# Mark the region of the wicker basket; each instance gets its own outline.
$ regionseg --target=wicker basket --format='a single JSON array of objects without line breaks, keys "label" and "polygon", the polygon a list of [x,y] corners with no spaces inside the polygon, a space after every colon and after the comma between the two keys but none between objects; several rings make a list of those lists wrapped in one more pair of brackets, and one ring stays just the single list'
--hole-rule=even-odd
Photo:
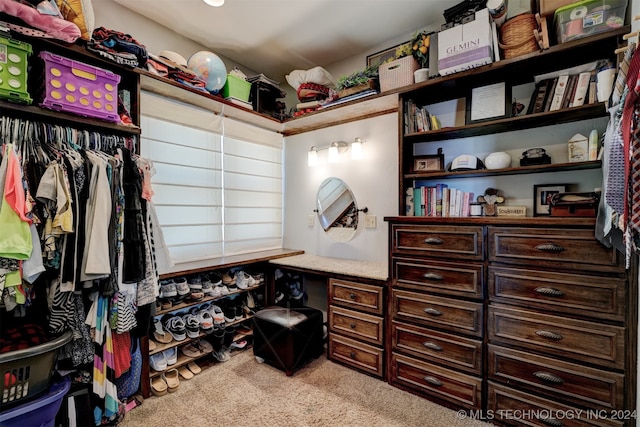
[{"label": "wicker basket", "polygon": [[405,56],[405,57],[379,65],[379,69],[380,91],[383,92],[414,83],[414,73],[419,67],[418,63],[413,56]]},{"label": "wicker basket", "polygon": [[535,35],[535,30],[537,30],[537,22],[534,14],[521,14],[507,21],[500,29],[501,43],[498,44],[503,51],[504,58],[507,59],[523,55],[534,52],[539,49],[538,42]]}]

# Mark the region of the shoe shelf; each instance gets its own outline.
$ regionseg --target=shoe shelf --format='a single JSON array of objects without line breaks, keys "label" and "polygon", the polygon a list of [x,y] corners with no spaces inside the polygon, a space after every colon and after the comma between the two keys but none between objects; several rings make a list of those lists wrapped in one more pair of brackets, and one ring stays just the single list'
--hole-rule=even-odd
[{"label": "shoe shelf", "polygon": [[[176,363],[171,365],[167,366],[167,370],[172,369],[176,369],[182,366],[186,365],[191,362],[194,362],[206,356],[211,354],[213,352],[203,352],[201,355],[194,357],[187,356],[183,354],[178,354],[177,361]],[[149,378],[154,378],[162,375],[165,371],[156,371],[150,368],[149,374]]]},{"label": "shoe shelf", "polygon": [[265,285],[262,281],[260,284],[249,287],[245,289],[239,289],[231,291],[227,294],[222,295],[213,297],[211,296],[206,296],[200,300],[196,301],[192,301],[182,302],[178,304],[174,305],[168,309],[161,309],[156,312],[156,316],[177,311],[207,302],[222,300],[228,297],[239,294],[259,289]]}]

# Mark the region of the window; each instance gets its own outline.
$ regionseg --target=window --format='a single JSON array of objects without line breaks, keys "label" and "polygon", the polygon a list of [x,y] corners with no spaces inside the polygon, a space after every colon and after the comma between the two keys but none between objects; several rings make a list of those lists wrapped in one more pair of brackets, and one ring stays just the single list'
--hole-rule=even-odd
[{"label": "window", "polygon": [[141,97],[142,118],[141,155],[153,161],[155,172],[152,181],[155,194],[153,199],[166,242],[176,271],[207,265],[208,259],[282,247],[282,164],[283,148],[282,135],[216,115],[210,111],[144,92]]}]

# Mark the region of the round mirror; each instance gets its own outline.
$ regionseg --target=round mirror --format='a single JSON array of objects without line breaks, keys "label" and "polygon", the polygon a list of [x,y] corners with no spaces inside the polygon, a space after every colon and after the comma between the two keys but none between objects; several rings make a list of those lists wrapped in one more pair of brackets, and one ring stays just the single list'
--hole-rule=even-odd
[{"label": "round mirror", "polygon": [[355,236],[358,222],[358,214],[356,202],[352,192],[345,182],[338,178],[330,177],[323,181],[320,186],[317,193],[317,211],[320,224],[330,238],[335,241],[344,242],[351,240]]}]

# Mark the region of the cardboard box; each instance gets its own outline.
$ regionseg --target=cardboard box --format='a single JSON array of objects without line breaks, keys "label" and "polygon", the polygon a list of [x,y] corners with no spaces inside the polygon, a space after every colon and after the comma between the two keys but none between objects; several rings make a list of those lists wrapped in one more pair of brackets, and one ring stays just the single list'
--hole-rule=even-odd
[{"label": "cardboard box", "polygon": [[438,36],[438,67],[441,75],[447,75],[492,63],[494,59],[492,29],[488,9],[485,8],[475,13],[475,20],[440,32]]}]

